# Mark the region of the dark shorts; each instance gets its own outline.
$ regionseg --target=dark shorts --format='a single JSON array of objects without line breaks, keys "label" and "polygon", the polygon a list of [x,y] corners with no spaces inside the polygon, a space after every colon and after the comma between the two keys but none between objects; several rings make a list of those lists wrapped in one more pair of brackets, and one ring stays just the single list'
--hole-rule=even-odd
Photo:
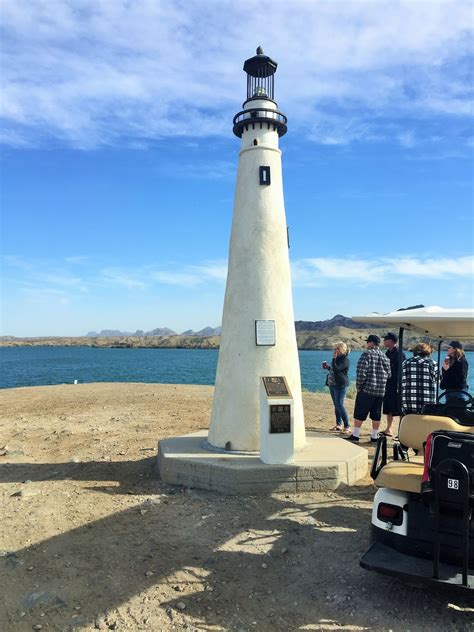
[{"label": "dark shorts", "polygon": [[383,399],[383,414],[388,415],[399,416],[398,399],[398,394],[396,389],[388,388]]},{"label": "dark shorts", "polygon": [[364,422],[369,414],[371,421],[380,421],[382,411],[383,397],[371,395],[363,392],[358,392],[356,397],[354,411],[354,419]]}]

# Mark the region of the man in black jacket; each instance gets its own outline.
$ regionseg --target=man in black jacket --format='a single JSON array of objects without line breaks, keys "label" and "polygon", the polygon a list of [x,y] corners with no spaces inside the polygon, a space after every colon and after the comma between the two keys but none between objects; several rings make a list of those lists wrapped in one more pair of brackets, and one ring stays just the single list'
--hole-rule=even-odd
[{"label": "man in black jacket", "polygon": [[[383,343],[386,350],[385,356],[390,360],[391,375],[388,379],[386,385],[383,403],[383,412],[386,416],[387,423],[386,428],[382,433],[389,437],[393,437],[392,428],[394,417],[399,416],[398,390],[399,368],[399,359],[398,338],[396,334],[389,332],[383,338]],[[402,352],[402,363],[406,358]]]}]

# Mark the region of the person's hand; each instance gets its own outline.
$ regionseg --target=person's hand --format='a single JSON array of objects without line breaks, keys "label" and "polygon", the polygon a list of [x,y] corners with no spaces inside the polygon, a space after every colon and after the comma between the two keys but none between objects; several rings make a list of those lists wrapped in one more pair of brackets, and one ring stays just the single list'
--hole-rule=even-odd
[{"label": "person's hand", "polygon": [[447,370],[450,367],[449,358],[446,357],[443,362],[443,368]]}]

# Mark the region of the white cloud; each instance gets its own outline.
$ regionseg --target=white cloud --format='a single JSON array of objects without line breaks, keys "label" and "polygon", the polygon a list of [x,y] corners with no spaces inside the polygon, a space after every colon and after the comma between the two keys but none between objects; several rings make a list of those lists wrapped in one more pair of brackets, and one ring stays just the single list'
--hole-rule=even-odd
[{"label": "white cloud", "polygon": [[99,278],[99,283],[103,283],[107,285],[114,285],[123,286],[129,289],[135,289],[142,290],[147,287],[146,280],[142,278],[140,274],[138,274],[134,271],[126,271],[122,269],[114,268],[105,268],[100,271]]},{"label": "white cloud", "polygon": [[474,275],[474,256],[465,256],[454,258],[429,258],[422,259],[410,256],[398,258],[361,259],[353,258],[308,258],[296,261],[292,265],[292,275],[295,286],[319,286],[325,282],[351,282],[362,286],[378,283],[399,283],[407,278],[428,279],[446,279],[465,278],[470,281]]},{"label": "white cloud", "polygon": [[[53,262],[31,261],[15,257],[4,258],[4,279],[10,290],[15,289],[34,298],[56,296],[75,301],[81,294],[92,300],[106,289],[124,288],[131,292],[145,292],[156,293],[162,286],[175,286],[178,292],[192,288],[223,287],[227,276],[227,264],[226,260],[206,261],[199,264],[169,264],[159,267],[145,264],[137,267],[104,267],[98,270],[91,266],[84,269],[81,277],[74,276]],[[367,259],[355,257],[341,258],[306,258],[291,262],[293,284],[295,288],[302,287],[318,287],[350,284],[351,288],[411,282],[419,284],[431,280],[470,282],[474,275],[474,256],[444,257],[440,258],[408,256],[396,258],[373,258]]]},{"label": "white cloud", "polygon": [[[469,60],[472,41],[472,6],[469,1],[453,0],[425,2],[361,0],[354,2],[244,0],[238,3],[227,0],[203,0],[138,2],[81,0],[40,0],[28,3],[6,0],[2,2],[3,44],[2,111],[5,143],[18,147],[41,145],[55,138],[78,149],[108,145],[141,146],[151,140],[173,136],[200,137],[229,134],[230,120],[243,98],[245,82],[241,63],[261,43],[280,63],[275,87],[293,126],[320,143],[341,144],[361,139],[376,140],[390,137],[409,147],[411,130],[404,118],[463,117],[472,116]],[[386,118],[396,122],[392,129],[386,125]]]}]

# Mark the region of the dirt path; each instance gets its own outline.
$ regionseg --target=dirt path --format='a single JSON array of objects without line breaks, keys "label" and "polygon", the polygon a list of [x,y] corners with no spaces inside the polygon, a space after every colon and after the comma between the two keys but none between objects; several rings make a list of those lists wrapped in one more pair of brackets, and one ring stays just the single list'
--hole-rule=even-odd
[{"label": "dirt path", "polygon": [[[375,491],[368,476],[355,487],[340,488],[337,492],[290,496],[276,494],[266,497],[225,497],[197,490],[174,489],[159,482],[154,471],[157,439],[207,428],[213,389],[209,387],[144,384],[88,384],[0,390],[0,483],[2,526],[0,536],[0,630],[8,632],[39,630],[234,630],[238,631],[309,630],[474,630],[474,599],[452,593],[423,591],[362,570],[357,561],[368,545],[371,500]],[[307,428],[324,433],[334,420],[328,395],[304,394]]]}]

